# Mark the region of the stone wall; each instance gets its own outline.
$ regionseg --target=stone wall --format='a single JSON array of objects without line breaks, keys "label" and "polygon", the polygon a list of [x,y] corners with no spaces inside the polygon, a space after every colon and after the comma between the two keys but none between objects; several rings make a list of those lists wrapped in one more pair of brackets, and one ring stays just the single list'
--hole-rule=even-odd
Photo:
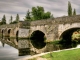
[{"label": "stone wall", "polygon": [[80,25],[79,21],[80,23],[80,15],[75,15],[77,16],[70,16],[72,17],[65,16],[52,19],[40,20],[36,21],[32,21],[30,24],[30,28],[31,32],[36,31],[34,30],[39,30],[42,31],[46,36],[48,41],[49,40],[53,40],[51,41],[56,40],[58,40],[60,36],[62,33],[63,32],[68,29],[71,28],[75,27],[79,27]]},{"label": "stone wall", "polygon": [[22,37],[23,38],[24,37],[25,38],[29,37],[29,29],[19,28],[19,32],[18,37]]}]

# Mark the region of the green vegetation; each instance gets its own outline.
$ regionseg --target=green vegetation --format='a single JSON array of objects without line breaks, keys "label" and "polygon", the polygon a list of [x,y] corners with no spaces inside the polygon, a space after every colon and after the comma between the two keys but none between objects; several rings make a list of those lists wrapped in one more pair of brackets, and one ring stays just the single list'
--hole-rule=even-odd
[{"label": "green vegetation", "polygon": [[50,14],[52,13],[48,11],[49,12],[45,12],[43,7],[39,6],[35,7],[32,7],[32,11],[31,12],[28,10],[24,20],[38,20],[51,18],[54,16]]},{"label": "green vegetation", "polygon": [[72,14],[72,7],[70,1],[68,1],[68,16],[72,16],[76,15],[76,10],[74,9]]},{"label": "green vegetation", "polygon": [[12,24],[13,17],[11,15],[10,20],[10,24]]},{"label": "green vegetation", "polygon": [[6,16],[4,14],[2,20],[0,23],[0,25],[6,24]]},{"label": "green vegetation", "polygon": [[12,22],[13,17],[11,16],[10,20],[10,24],[13,24],[18,23],[20,18],[19,19],[19,14],[17,14],[16,17],[16,19]]},{"label": "green vegetation", "polygon": [[19,20],[19,14],[16,15],[16,20],[15,20],[18,24]]},{"label": "green vegetation", "polygon": [[76,15],[76,10],[74,8],[73,15]]},{"label": "green vegetation", "polygon": [[72,16],[72,9],[71,4],[68,0],[68,16]]},{"label": "green vegetation", "polygon": [[80,56],[79,52],[80,54],[80,49],[73,49],[75,50],[70,50],[58,52],[53,52],[42,56],[42,57],[47,59],[48,60],[80,60]]},{"label": "green vegetation", "polygon": [[31,18],[30,11],[28,10],[24,20],[31,20]]},{"label": "green vegetation", "polygon": [[13,24],[18,23],[20,18],[19,19],[19,14],[17,14],[16,17],[15,21],[14,21],[10,24]]}]

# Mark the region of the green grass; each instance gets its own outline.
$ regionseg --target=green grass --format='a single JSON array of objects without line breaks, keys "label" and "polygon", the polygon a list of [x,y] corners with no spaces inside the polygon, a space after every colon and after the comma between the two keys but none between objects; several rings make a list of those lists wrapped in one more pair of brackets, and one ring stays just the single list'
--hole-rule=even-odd
[{"label": "green grass", "polygon": [[80,60],[80,49],[75,49],[73,50],[69,50],[58,52],[53,52],[42,56],[40,57],[47,58],[47,60]]}]

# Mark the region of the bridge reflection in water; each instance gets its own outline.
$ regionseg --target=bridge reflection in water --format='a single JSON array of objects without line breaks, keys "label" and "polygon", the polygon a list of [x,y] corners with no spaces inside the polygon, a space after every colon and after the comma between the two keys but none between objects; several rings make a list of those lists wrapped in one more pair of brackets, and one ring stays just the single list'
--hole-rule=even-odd
[{"label": "bridge reflection in water", "polygon": [[[54,44],[47,43],[47,46],[46,43],[45,44],[42,40],[41,42],[39,38],[38,42],[36,38],[36,41],[32,36],[32,40],[26,39],[20,39],[16,38],[18,39],[14,38],[4,37],[5,38],[1,38],[0,40],[2,44],[3,48],[5,45],[6,44],[7,44],[12,47],[16,48],[18,51],[18,55],[20,56],[29,55],[33,55],[39,53],[51,51],[60,49],[57,47],[59,46],[55,46]],[[51,48],[52,47],[54,48]]]},{"label": "bridge reflection in water", "polygon": [[[18,56],[18,50],[6,44],[5,44],[0,41],[0,60],[15,60],[26,57],[30,56],[31,55],[23,56]],[[2,43],[4,46],[3,48]]]},{"label": "bridge reflection in water", "polygon": [[29,45],[28,40],[24,39],[19,39],[19,40],[15,38],[14,38],[4,37],[6,38],[1,38],[0,40],[2,44],[3,48],[5,45],[6,44],[7,44],[12,47],[16,48],[18,51],[18,55],[21,56],[25,55],[29,55]]}]

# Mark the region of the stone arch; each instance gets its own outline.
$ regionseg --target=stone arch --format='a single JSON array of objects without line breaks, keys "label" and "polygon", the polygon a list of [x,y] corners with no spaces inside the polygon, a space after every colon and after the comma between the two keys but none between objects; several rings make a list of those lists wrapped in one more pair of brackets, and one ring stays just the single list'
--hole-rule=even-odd
[{"label": "stone arch", "polygon": [[80,27],[74,27],[76,28],[71,28],[66,30],[63,32],[62,33],[59,38],[59,39],[64,38],[62,39],[67,39],[69,36],[69,40],[74,31],[78,30],[79,28],[80,30]]},{"label": "stone arch", "polygon": [[74,27],[76,28],[71,28],[67,30],[64,31],[59,38],[60,39],[62,44],[66,47],[68,47],[66,48],[72,47],[72,42],[73,42],[72,38],[73,32],[78,31],[76,30],[80,29],[80,27]]},{"label": "stone arch", "polygon": [[45,35],[42,31],[38,30],[34,30],[36,31],[33,31],[30,37],[31,41],[32,44],[35,48],[40,49],[44,47],[45,47],[46,43],[45,42]]}]

